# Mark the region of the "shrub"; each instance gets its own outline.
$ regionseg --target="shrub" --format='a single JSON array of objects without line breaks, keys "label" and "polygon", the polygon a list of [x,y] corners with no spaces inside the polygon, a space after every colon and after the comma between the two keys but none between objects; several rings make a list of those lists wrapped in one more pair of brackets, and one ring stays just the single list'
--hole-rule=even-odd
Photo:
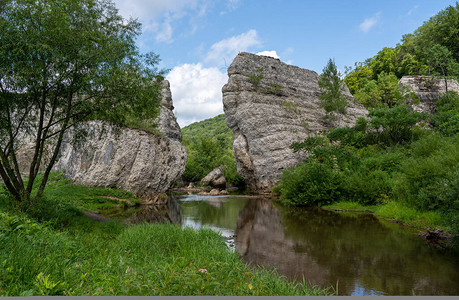
[{"label": "shrub", "polygon": [[331,203],[341,195],[340,184],[342,180],[342,177],[340,172],[331,168],[327,165],[316,162],[309,163],[303,163],[296,167],[293,167],[284,171],[279,188],[276,189],[280,191],[281,197],[281,202],[286,205],[301,206],[299,205],[310,206],[320,206]]},{"label": "shrub", "polygon": [[391,193],[390,176],[388,173],[381,170],[377,170],[370,172],[364,172],[364,170],[360,170],[353,173],[343,181],[343,189],[345,192],[345,198],[350,201],[354,201],[364,205],[373,205],[381,202],[381,200],[386,198]]},{"label": "shrub", "polygon": [[410,108],[405,106],[394,106],[396,107],[389,108],[377,109],[370,111],[369,116],[371,119],[370,126],[378,131],[378,141],[386,145],[391,145],[404,142],[407,142],[413,139],[413,127],[423,118],[423,114],[414,111]]},{"label": "shrub", "polygon": [[433,133],[414,143],[410,147],[412,156],[404,161],[401,167],[401,176],[395,187],[395,192],[398,199],[406,202],[413,207],[423,210],[438,210],[449,211],[453,210],[458,211],[458,187],[459,167],[459,135],[448,139],[440,139],[437,134]]},{"label": "shrub", "polygon": [[430,116],[430,121],[434,128],[440,132],[445,135],[453,135],[459,132],[459,93],[452,91],[444,94],[440,97],[436,103],[436,112]]}]

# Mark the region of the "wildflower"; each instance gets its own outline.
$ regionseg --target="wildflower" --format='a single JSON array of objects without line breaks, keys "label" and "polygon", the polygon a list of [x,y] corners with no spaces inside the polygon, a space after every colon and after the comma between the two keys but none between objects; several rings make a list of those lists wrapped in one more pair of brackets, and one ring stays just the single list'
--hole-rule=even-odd
[{"label": "wildflower", "polygon": [[207,269],[199,269],[198,272],[200,272],[204,274],[207,274],[208,273]]},{"label": "wildflower", "polygon": [[251,291],[253,287],[252,284],[248,284],[248,287]]}]

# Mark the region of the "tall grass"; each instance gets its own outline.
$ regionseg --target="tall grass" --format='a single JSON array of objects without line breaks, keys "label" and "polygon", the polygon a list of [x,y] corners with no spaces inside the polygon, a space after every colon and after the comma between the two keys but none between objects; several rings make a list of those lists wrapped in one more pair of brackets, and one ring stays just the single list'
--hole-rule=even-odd
[{"label": "tall grass", "polygon": [[[84,207],[84,200],[81,195],[97,197],[102,190],[89,188],[84,191],[68,182],[52,181],[45,198],[39,206],[25,211],[12,210],[5,193],[0,193],[0,296],[62,295],[73,296],[102,295],[310,295],[324,295],[333,293],[333,290],[327,290],[305,284],[288,282],[276,272],[248,266],[233,252],[229,251],[222,237],[209,229],[194,230],[190,228],[183,229],[173,224],[144,224],[127,227],[115,222],[98,223],[87,218],[79,207]],[[75,188],[78,195],[67,192]]]}]

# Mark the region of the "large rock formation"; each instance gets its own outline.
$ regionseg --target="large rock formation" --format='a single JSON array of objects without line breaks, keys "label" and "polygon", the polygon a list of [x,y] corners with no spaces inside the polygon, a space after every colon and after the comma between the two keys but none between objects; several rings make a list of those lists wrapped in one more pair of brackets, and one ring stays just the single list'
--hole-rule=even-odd
[{"label": "large rock formation", "polygon": [[446,92],[446,90],[451,91],[455,91],[459,93],[459,85],[457,81],[452,79],[447,80],[447,82],[442,78],[436,78],[429,76],[403,76],[399,82],[399,87],[402,91],[406,91],[413,92],[416,96],[419,101],[418,103],[414,102],[412,105],[413,109],[420,112],[435,112],[435,102],[437,101],[441,94]]},{"label": "large rock formation", "polygon": [[239,173],[248,183],[252,191],[260,193],[267,192],[277,183],[283,170],[288,167],[297,164],[305,157],[301,154],[295,153],[288,147],[294,142],[302,141],[307,137],[320,132],[332,126],[353,126],[358,116],[364,116],[368,113],[364,107],[353,102],[353,98],[347,89],[345,94],[349,100],[346,114],[336,114],[337,119],[331,122],[325,119],[326,113],[321,106],[318,98],[320,91],[318,84],[318,76],[316,72],[285,64],[278,59],[246,53],[240,53],[235,59],[228,69],[229,81],[223,88],[223,101],[227,124],[232,129],[234,136],[233,148]]},{"label": "large rock formation", "polygon": [[[93,121],[82,124],[78,130],[70,129],[65,134],[58,159],[54,167],[55,170],[65,170],[65,176],[80,184],[94,186],[120,188],[130,191],[141,197],[145,203],[156,202],[160,194],[168,190],[173,183],[182,175],[185,169],[187,158],[186,148],[181,144],[181,135],[180,128],[172,112],[173,106],[168,82],[165,81],[163,86],[160,115],[157,119],[159,135],[137,129],[127,128],[116,128],[99,121]],[[22,166],[25,168],[30,161],[33,148],[29,145],[20,149]],[[88,136],[79,142],[74,142],[78,132],[83,132]]]}]

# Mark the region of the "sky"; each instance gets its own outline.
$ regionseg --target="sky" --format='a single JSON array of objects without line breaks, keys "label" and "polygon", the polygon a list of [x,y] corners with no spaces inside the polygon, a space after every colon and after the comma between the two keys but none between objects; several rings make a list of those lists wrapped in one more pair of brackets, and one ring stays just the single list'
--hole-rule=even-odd
[{"label": "sky", "polygon": [[275,57],[286,63],[315,71],[320,74],[329,58],[333,58],[343,74],[346,66],[351,66],[373,56],[384,47],[393,47],[400,42],[403,35],[411,33],[431,17],[449,5],[456,5],[454,0],[265,0],[113,0],[123,18],[137,18],[143,25],[137,44],[142,52],[153,52],[160,55],[161,61],[159,67],[168,70],[166,78],[170,81],[175,114],[181,128],[191,123],[213,117],[223,112],[221,87],[227,82],[227,69],[238,52],[248,52]]}]

